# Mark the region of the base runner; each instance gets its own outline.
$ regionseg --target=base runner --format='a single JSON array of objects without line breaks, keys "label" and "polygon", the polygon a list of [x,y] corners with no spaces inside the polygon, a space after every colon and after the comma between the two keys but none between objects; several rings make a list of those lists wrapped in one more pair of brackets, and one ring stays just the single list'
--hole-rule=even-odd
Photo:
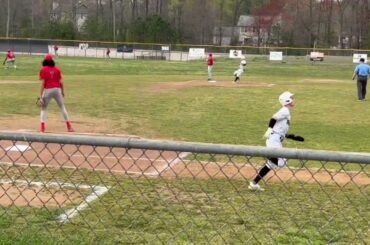
[{"label": "base runner", "polygon": [[235,71],[234,70],[234,74],[235,80],[234,78],[234,83],[238,83],[240,80],[240,76],[245,72],[246,66],[246,60],[241,60],[239,68]]},{"label": "base runner", "polygon": [[[284,146],[282,144],[285,138],[303,142],[304,138],[300,136],[292,134],[288,134],[291,118],[290,111],[294,106],[293,98],[293,94],[287,91],[279,95],[279,101],[282,107],[279,111],[274,114],[270,120],[268,128],[263,137],[266,139],[266,147],[281,148]],[[261,168],[258,174],[253,181],[251,181],[248,187],[251,190],[255,191],[259,191],[263,190],[258,184],[261,179],[265,176],[273,169],[286,166],[287,162],[285,158],[269,158],[265,166]]]}]

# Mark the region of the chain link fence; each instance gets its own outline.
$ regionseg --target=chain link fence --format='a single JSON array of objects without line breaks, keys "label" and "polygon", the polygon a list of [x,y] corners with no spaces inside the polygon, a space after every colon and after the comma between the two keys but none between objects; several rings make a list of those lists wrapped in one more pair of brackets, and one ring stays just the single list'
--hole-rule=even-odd
[{"label": "chain link fence", "polygon": [[[255,147],[157,141],[132,138],[102,137],[0,132],[0,239],[2,243],[43,244],[258,244],[370,244],[370,217],[370,155],[364,154]],[[269,157],[283,157],[289,159],[288,167],[274,171],[267,176],[261,184],[266,190],[262,192],[252,192],[246,187]]]},{"label": "chain link fence", "polygon": [[[6,52],[7,49],[11,49],[20,54],[39,55],[49,53],[56,55],[74,57],[86,57],[105,58],[128,59],[172,60],[179,61],[187,61],[193,59],[189,54],[189,49],[192,48],[204,49],[206,53],[213,52],[216,57],[228,58],[230,50],[241,50],[244,55],[255,57],[261,57],[267,60],[269,55],[270,51],[280,51],[289,61],[294,61],[298,59],[310,61],[310,52],[316,51],[325,53],[325,61],[331,63],[345,62],[352,63],[352,55],[358,53],[370,55],[370,50],[345,49],[305,48],[283,47],[265,47],[243,46],[229,46],[207,45],[179,44],[138,43],[109,42],[78,40],[60,40],[38,39],[0,38],[0,52]],[[108,57],[107,52],[108,47],[110,52]],[[53,48],[58,47],[57,51]]]}]

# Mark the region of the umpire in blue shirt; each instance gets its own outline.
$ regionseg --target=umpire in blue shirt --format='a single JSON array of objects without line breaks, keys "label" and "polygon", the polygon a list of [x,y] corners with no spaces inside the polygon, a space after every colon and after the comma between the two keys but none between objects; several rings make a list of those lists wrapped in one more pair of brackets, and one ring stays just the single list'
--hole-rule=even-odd
[{"label": "umpire in blue shirt", "polygon": [[365,60],[364,58],[360,58],[360,64],[357,65],[354,71],[354,73],[352,79],[353,81],[357,75],[357,81],[358,99],[360,101],[365,101],[367,82],[368,78],[370,74],[370,66],[366,64],[365,65]]}]

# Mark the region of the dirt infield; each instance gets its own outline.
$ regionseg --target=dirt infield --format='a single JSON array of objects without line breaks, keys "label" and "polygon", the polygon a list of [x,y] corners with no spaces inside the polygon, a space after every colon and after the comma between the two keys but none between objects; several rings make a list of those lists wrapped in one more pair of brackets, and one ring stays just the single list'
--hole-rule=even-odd
[{"label": "dirt infield", "polygon": [[0,84],[40,84],[40,81],[35,81],[19,80],[2,80],[1,79]]},{"label": "dirt infield", "polygon": [[220,81],[192,80],[189,81],[181,82],[176,82],[162,83],[154,84],[149,86],[144,89],[145,92],[154,92],[159,93],[168,92],[187,89],[191,88],[202,87],[214,87],[233,88],[237,88],[260,87],[266,87],[266,88],[274,86],[276,84],[259,82],[246,81],[242,81],[239,83],[235,83],[232,81]]},{"label": "dirt infield", "polygon": [[[77,133],[89,134],[93,135],[96,134],[101,135],[105,135],[107,131],[111,134],[116,134],[127,135],[121,130],[115,129],[113,121],[108,120],[78,116],[73,116],[72,121],[72,125]],[[38,114],[32,117],[26,116],[18,116],[20,115],[3,118],[1,118],[1,123],[0,130],[6,130],[18,132],[26,131],[27,132],[39,132],[40,126],[40,119]],[[46,128],[46,133],[66,133],[66,126],[61,114],[59,113],[49,113],[47,117]]]},{"label": "dirt infield", "polygon": [[[209,178],[221,178],[251,180],[255,175],[260,167],[249,163],[205,163],[200,161],[188,160],[186,158],[189,153],[181,153],[170,151],[166,151],[135,149],[102,147],[84,146],[67,145],[36,143],[32,143],[29,149],[24,152],[15,151],[9,148],[14,146],[14,142],[8,141],[0,141],[0,163],[12,166],[16,165],[28,167],[32,166],[44,168],[47,167],[57,168],[84,169],[108,172],[113,174],[158,177],[167,177],[171,178],[176,177]],[[351,183],[358,185],[370,185],[370,179],[367,173],[358,174],[347,172],[327,171],[313,170],[304,168],[300,169],[283,168],[269,174],[268,181],[278,182],[293,181],[297,181],[313,183],[345,185]],[[16,142],[17,145],[27,145],[27,142]]]},{"label": "dirt infield", "polygon": [[[336,184],[342,186],[352,183],[359,186],[366,185],[370,185],[370,179],[368,175],[345,172],[330,171],[312,170],[301,168],[303,169],[294,169],[288,167],[272,171],[265,177],[265,181],[280,182],[297,181],[305,183]],[[172,177],[183,176],[201,178],[218,178],[239,179],[250,180],[255,177],[260,167],[247,164],[241,165],[229,163],[202,163],[188,162],[178,164],[165,173],[164,176]]]},{"label": "dirt infield", "polygon": [[75,204],[81,202],[81,196],[80,192],[72,190],[60,190],[51,188],[47,188],[43,186],[32,186],[8,184],[0,184],[0,207],[8,207],[14,205],[20,207],[32,207],[36,208],[47,207],[60,207],[67,206],[71,204]]},{"label": "dirt infield", "polygon": [[322,84],[354,84],[354,81],[350,80],[351,79],[346,80],[342,80],[326,79],[302,79],[304,80],[300,80],[297,82],[304,83]]}]

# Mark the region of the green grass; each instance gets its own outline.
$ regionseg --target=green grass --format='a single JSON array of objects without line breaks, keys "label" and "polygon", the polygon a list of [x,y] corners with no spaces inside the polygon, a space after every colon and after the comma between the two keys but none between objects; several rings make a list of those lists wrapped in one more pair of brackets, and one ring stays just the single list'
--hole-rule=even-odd
[{"label": "green grass", "polygon": [[56,217],[62,213],[62,208],[49,208],[34,209],[28,208],[0,208],[0,241],[22,244],[45,244],[111,244],[115,243],[134,244],[148,243],[153,244],[203,244],[207,242],[214,244],[222,244],[226,242],[232,244],[255,244],[259,243],[266,244],[276,243],[281,244],[326,244],[330,243],[349,244],[357,244],[370,242],[368,226],[370,215],[367,197],[370,193],[368,189],[351,185],[340,188],[334,185],[323,185],[319,190],[316,184],[310,184],[293,181],[268,184],[269,190],[261,193],[254,193],[247,190],[245,181],[216,178],[207,179],[187,178],[174,179],[121,176],[117,176],[79,169],[58,171],[51,169],[41,171],[37,168],[2,167],[2,173],[20,175],[28,179],[57,180],[75,183],[96,184],[110,186],[111,190],[66,224],[62,225],[56,222]]},{"label": "green grass", "polygon": [[[351,185],[344,186],[311,184],[294,181],[283,183],[268,183],[268,191],[258,194],[247,192],[247,181],[216,179],[200,179],[184,178],[172,179],[118,176],[80,170],[55,170],[44,168],[18,168],[1,166],[0,175],[21,179],[62,181],[110,186],[111,190],[68,224],[61,226],[55,222],[55,217],[63,211],[59,209],[0,208],[0,244],[86,244],[139,243],[200,244],[209,243],[252,244],[256,243],[269,244],[350,244],[370,243],[368,224],[369,216],[369,186],[358,187]],[[248,69],[241,82],[274,83],[273,87],[250,87],[224,88],[209,86],[199,87],[160,93],[148,91],[148,87],[154,84],[206,79],[206,66],[204,61],[180,62],[124,60],[111,60],[61,57],[57,61],[63,72],[66,91],[66,105],[72,117],[107,119],[112,123],[111,131],[138,135],[146,138],[183,140],[197,142],[248,145],[264,145],[262,138],[270,118],[279,108],[277,97],[285,90],[295,93],[296,107],[292,112],[292,123],[291,132],[304,136],[306,141],[302,143],[286,141],[286,147],[359,152],[369,152],[370,124],[370,101],[360,103],[356,101],[356,84],[350,80],[354,66],[349,62],[311,64],[302,59],[290,59],[285,63],[271,63],[259,58],[248,60]],[[39,91],[39,84],[0,84],[0,103],[1,119],[17,116],[38,117],[40,112],[34,104]],[[42,57],[18,56],[17,60],[18,70],[0,70],[0,81],[11,80],[37,80]],[[216,81],[231,80],[238,61],[216,59],[214,74]],[[330,163],[324,167],[346,170],[359,170],[359,166]],[[211,159],[231,160],[225,156],[206,156],[200,154],[189,156],[196,160]],[[302,80],[328,79],[340,81],[321,83]],[[322,167],[322,163],[310,161],[306,167]],[[59,114],[58,109],[52,103],[49,114]],[[245,162],[245,158],[235,156],[232,160]],[[362,165],[360,170],[366,173],[368,168]],[[299,162],[291,161],[291,166],[298,166]]]},{"label": "green grass", "polygon": [[[370,136],[370,102],[360,103],[356,101],[356,89],[355,82],[350,82],[353,67],[351,63],[325,63],[313,65],[301,59],[289,61],[285,63],[272,63],[263,60],[249,61],[246,74],[242,77],[243,82],[258,82],[273,83],[277,85],[271,88],[261,87],[227,88],[213,87],[200,87],[162,93],[151,93],[144,89],[153,84],[205,79],[206,67],[203,61],[181,62],[125,60],[110,60],[79,58],[58,58],[57,63],[63,71],[66,90],[66,105],[72,117],[85,116],[112,120],[113,130],[150,138],[160,138],[200,142],[252,145],[265,145],[261,138],[273,113],[279,109],[277,98],[281,92],[288,90],[296,94],[296,107],[292,112],[292,123],[291,132],[303,135],[306,139],[306,143],[287,142],[286,147],[363,152],[370,151],[367,140]],[[33,105],[39,90],[39,84],[0,84],[0,110],[3,117],[18,115],[38,117],[38,109]],[[41,57],[20,56],[17,61],[19,70],[0,70],[0,80],[37,80]],[[216,60],[214,71],[216,80],[231,80],[232,71],[237,67],[237,61],[222,60]],[[341,83],[327,83],[301,82],[308,79],[331,79],[345,81]],[[55,105],[50,108],[51,113],[59,113]]]}]

